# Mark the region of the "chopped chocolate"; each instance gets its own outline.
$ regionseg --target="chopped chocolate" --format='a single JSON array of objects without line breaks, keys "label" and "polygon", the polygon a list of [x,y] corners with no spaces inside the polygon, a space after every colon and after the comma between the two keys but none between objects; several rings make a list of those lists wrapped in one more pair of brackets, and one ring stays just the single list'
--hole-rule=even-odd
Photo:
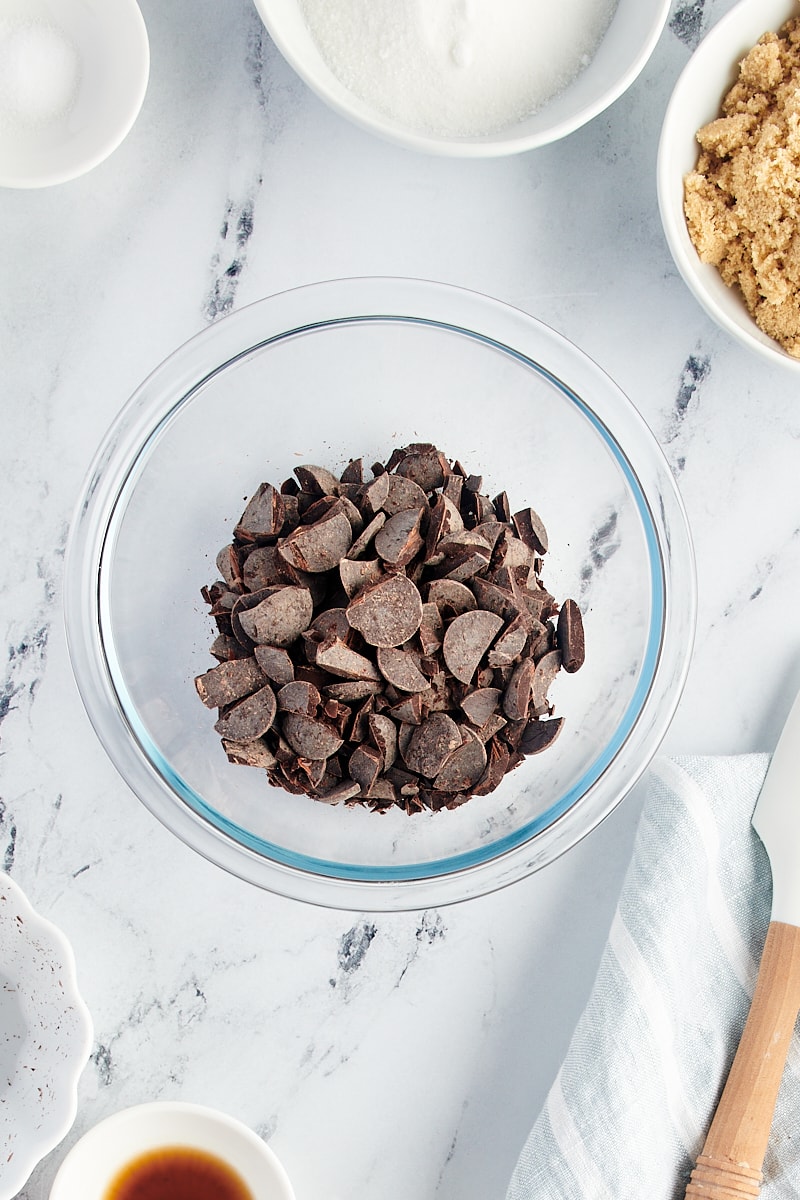
[{"label": "chopped chocolate", "polygon": [[256,660],[263,673],[271,680],[280,686],[293,681],[295,676],[295,669],[293,661],[285,649],[270,645],[256,645],[254,652]]},{"label": "chopped chocolate", "polygon": [[575,601],[571,599],[566,599],[563,604],[559,613],[556,632],[557,644],[562,656],[564,670],[569,673],[574,673],[583,665],[585,658],[585,639],[581,612]]},{"label": "chopped chocolate", "polygon": [[454,750],[461,746],[461,734],[455,721],[445,713],[438,712],[432,714],[417,727],[403,753],[404,761],[412,771],[428,779],[433,779],[440,771]]},{"label": "chopped chocolate", "polygon": [[380,680],[379,670],[367,657],[353,650],[344,642],[337,638],[330,638],[322,643],[317,649],[315,660],[316,666],[337,677],[349,680]]},{"label": "chopped chocolate", "polygon": [[242,608],[237,615],[243,632],[255,643],[281,647],[288,647],[307,629],[313,615],[313,603],[309,589],[287,585],[273,590],[253,608]]},{"label": "chopped chocolate", "polygon": [[344,742],[327,722],[305,714],[289,712],[284,717],[281,724],[283,736],[297,754],[312,760],[325,759],[339,750]]},{"label": "chopped chocolate", "polygon": [[419,668],[419,657],[403,649],[388,647],[378,647],[376,655],[378,669],[386,681],[402,692],[423,692],[429,685],[429,680],[424,676]]},{"label": "chopped chocolate", "polygon": [[377,534],[374,541],[376,552],[384,562],[398,566],[405,566],[413,559],[422,546],[423,542],[420,532],[420,528],[424,512],[422,508],[402,509],[391,516]]},{"label": "chopped chocolate", "polygon": [[478,727],[483,727],[499,706],[502,693],[499,688],[489,687],[482,687],[468,693],[461,703],[461,707],[472,724]]},{"label": "chopped chocolate", "polygon": [[287,562],[298,569],[312,573],[324,572],[335,568],[349,550],[352,542],[352,529],[346,513],[336,512],[311,525],[298,527],[289,534],[279,547],[279,554]]},{"label": "chopped chocolate", "polygon": [[258,542],[264,539],[275,539],[283,528],[285,514],[284,499],[280,492],[268,483],[262,483],[249,501],[234,531],[234,537],[243,542]]},{"label": "chopped chocolate", "polygon": [[404,575],[394,574],[363,590],[351,600],[347,608],[347,618],[351,626],[359,632],[367,643],[372,646],[393,647],[401,645],[416,633],[422,620],[422,600],[416,585]]},{"label": "chopped chocolate", "polygon": [[314,685],[307,681],[296,680],[286,684],[280,688],[276,696],[278,711],[283,712],[305,713],[307,715],[314,715],[321,702],[320,693]]},{"label": "chopped chocolate", "polygon": [[468,729],[464,729],[465,740],[460,747],[456,748],[438,772],[434,780],[435,789],[446,792],[468,792],[483,776],[487,763],[487,754],[483,743],[476,734]]},{"label": "chopped chocolate", "polygon": [[503,620],[494,614],[485,610],[479,610],[463,613],[452,621],[448,627],[444,637],[442,651],[446,665],[455,678],[467,684],[471,682],[481,660],[498,632],[503,626]]},{"label": "chopped chocolate", "polygon": [[201,700],[207,707],[222,708],[253,693],[268,682],[255,657],[236,659],[221,663],[195,679],[195,685]]},{"label": "chopped chocolate", "polygon": [[261,737],[272,726],[277,710],[275,694],[269,684],[265,686],[225,710],[215,724],[214,728],[225,740],[246,741]]},{"label": "chopped chocolate", "polygon": [[526,755],[540,753],[560,735],[564,718],[554,718],[548,691],[559,670],[576,671],[585,659],[581,611],[572,599],[560,607],[539,578],[548,540],[542,521],[530,507],[513,514],[505,491],[491,500],[483,492],[483,480],[427,442],[398,448],[365,479],[362,459],[351,459],[338,477],[325,467],[304,464],[278,488],[263,482],[248,501],[229,544],[215,558],[220,578],[201,590],[219,631],[210,649],[217,664],[194,680],[201,701],[219,711],[215,725],[230,763],[262,767],[273,785],[332,804],[363,805],[378,813],[396,805],[408,813],[456,808],[475,795],[487,795]]}]

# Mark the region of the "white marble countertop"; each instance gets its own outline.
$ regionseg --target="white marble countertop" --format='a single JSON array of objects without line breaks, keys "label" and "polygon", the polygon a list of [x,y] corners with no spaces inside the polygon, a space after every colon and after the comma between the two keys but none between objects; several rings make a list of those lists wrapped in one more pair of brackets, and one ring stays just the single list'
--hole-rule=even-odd
[{"label": "white marble countertop", "polygon": [[391,916],[320,911],[258,891],[204,862],[163,830],[120,780],[95,737],[76,694],[66,652],[60,605],[64,544],[72,509],[98,440],[132,390],[170,351],[222,313],[273,292],[315,280],[356,275],[406,275],[455,283],[516,304],[567,335],[612,375],[638,406],[664,448],[687,505],[699,564],[699,624],[694,666],[665,750],[706,754],[771,749],[800,679],[796,614],[800,575],[800,390],[797,377],[744,351],[705,317],[676,272],[660,229],[655,190],[655,156],[661,121],[673,83],[701,34],[731,6],[731,0],[677,0],[655,54],[631,90],[591,124],[557,144],[511,159],[469,163],[417,156],[362,133],[322,106],[278,56],[248,0],[141,0],[153,51],[151,80],[141,117],[122,147],[86,177],[45,191],[0,191],[2,388],[0,609],[4,642],[0,697],[0,860],[39,911],[57,921],[75,948],[81,989],[95,1022],[95,1050],[81,1080],[77,1121],[65,1141],[38,1167],[20,1196],[42,1200],[68,1147],[91,1125],[121,1107],[151,1099],[179,1098],[222,1107],[268,1137],[293,1179],[298,1200],[501,1200],[519,1148],[543,1101],[591,985],[632,843],[640,801],[636,793],[569,855],[500,894],[449,909]]}]

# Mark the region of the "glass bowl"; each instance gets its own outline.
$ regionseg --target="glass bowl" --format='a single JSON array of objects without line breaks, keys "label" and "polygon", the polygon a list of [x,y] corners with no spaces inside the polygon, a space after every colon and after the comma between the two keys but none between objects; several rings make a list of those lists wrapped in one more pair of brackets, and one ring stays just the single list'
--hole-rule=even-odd
[{"label": "glass bowl", "polygon": [[[411,280],[362,279],[322,283],[273,296],[215,324],[174,353],[135,393],[107,435],[92,466],[70,531],[64,599],[68,640],[78,686],[100,740],[130,787],[165,825],[196,850],[238,876],[285,895],[334,907],[382,910],[422,908],[472,897],[515,881],[568,849],[613,809],[643,772],[669,726],[688,670],[695,619],[694,563],[684,510],[664,457],[645,423],[617,386],[577,348],[532,317],[499,302],[451,287]],[[198,700],[192,679],[214,664],[208,649],[216,631],[199,591],[216,578],[215,555],[228,542],[246,500],[262,481],[280,482],[303,462],[339,470],[356,455],[370,465],[408,442],[432,442],[483,480],[489,496],[506,489],[514,511],[530,504],[550,532],[543,582],[558,599],[575,598],[584,614],[588,658],[581,671],[557,678],[549,696],[566,720],[562,735],[546,752],[526,759],[489,797],[474,797],[456,811],[376,814],[360,807],[330,806],[271,787],[263,770],[229,764],[213,727],[215,717]]]}]

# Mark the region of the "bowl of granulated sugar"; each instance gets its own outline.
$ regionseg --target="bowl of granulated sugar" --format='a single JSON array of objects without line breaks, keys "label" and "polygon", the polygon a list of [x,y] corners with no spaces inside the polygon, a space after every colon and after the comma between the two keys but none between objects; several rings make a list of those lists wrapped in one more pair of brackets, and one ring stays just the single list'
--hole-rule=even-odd
[{"label": "bowl of granulated sugar", "polygon": [[62,183],[80,176],[109,156],[128,134],[142,106],[149,75],[149,44],[143,18],[135,0],[0,0],[0,187],[32,188]]},{"label": "bowl of granulated sugar", "polygon": [[409,0],[253,0],[278,49],[307,84],[333,109],[363,128],[412,149],[437,154],[468,157],[500,156],[529,150],[564,137],[600,113],[632,84],[649,58],[662,31],[670,0],[467,0],[445,0],[432,6]]}]

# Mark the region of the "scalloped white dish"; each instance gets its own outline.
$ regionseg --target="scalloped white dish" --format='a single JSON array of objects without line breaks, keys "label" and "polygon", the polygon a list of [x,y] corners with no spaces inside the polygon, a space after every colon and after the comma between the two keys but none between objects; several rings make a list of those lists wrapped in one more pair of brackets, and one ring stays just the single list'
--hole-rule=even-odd
[{"label": "scalloped white dish", "polygon": [[36,913],[19,887],[6,875],[0,872],[0,1200],[9,1200],[18,1194],[38,1162],[62,1140],[73,1124],[77,1106],[77,1082],[88,1059],[92,1041],[92,1020],[77,988],[73,953],[64,935],[50,922]]}]

